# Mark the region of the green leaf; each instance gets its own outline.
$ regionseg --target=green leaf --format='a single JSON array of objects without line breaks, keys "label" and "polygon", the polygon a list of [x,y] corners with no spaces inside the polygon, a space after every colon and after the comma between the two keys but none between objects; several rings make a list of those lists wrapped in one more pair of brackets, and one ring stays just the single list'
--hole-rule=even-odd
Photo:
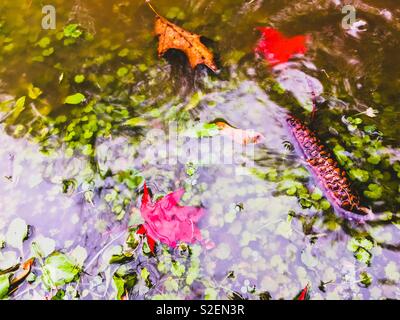
[{"label": "green leaf", "polygon": [[176,261],[172,263],[172,267],[171,270],[172,274],[178,277],[181,277],[185,272],[185,266],[181,264],[177,261]]},{"label": "green leaf", "polygon": [[78,29],[79,25],[77,24],[70,24],[66,26],[65,25],[63,32],[65,37],[70,38],[78,38],[82,35],[82,31]]},{"label": "green leaf", "polygon": [[84,247],[80,246],[78,246],[72,250],[69,255],[70,255],[71,259],[75,262],[75,265],[80,267],[81,268],[82,268],[87,257],[88,256],[87,251]]},{"label": "green leaf", "polygon": [[121,50],[118,54],[119,57],[126,57],[129,53],[129,49],[125,48]]},{"label": "green leaf", "polygon": [[55,249],[56,244],[54,240],[50,238],[47,238],[41,235],[39,235],[39,236],[35,238],[31,245],[36,257],[39,257],[44,258],[51,254]]},{"label": "green leaf", "polygon": [[368,265],[370,262],[372,257],[371,254],[364,249],[363,248],[359,248],[359,249],[355,254],[356,259]]},{"label": "green leaf", "polygon": [[367,171],[360,169],[352,169],[349,171],[350,177],[353,180],[358,180],[362,182],[367,182],[369,179],[369,175],[368,171]]},{"label": "green leaf", "polygon": [[375,165],[379,164],[381,160],[381,156],[379,154],[376,153],[372,154],[369,158],[368,156],[367,162],[371,164]]},{"label": "green leaf", "polygon": [[368,186],[368,190],[366,190],[364,191],[364,195],[369,198],[375,200],[379,199],[382,197],[383,189],[382,187],[376,184],[371,184]]},{"label": "green leaf", "polygon": [[205,300],[216,300],[218,294],[216,290],[213,288],[207,288],[205,291]]},{"label": "green leaf", "polygon": [[170,277],[169,277],[165,280],[164,284],[165,288],[168,292],[173,291],[178,291],[179,287],[178,283],[177,282],[174,278]]},{"label": "green leaf", "polygon": [[86,99],[84,95],[80,93],[76,93],[76,94],[68,96],[64,101],[64,104],[70,104],[74,105],[82,103],[85,99]]},{"label": "green leaf", "polygon": [[9,277],[11,276],[8,274],[4,274],[6,275],[0,275],[0,299],[5,299],[3,298],[7,297],[8,292],[10,284]]},{"label": "green leaf", "polygon": [[360,282],[366,286],[364,287],[367,287],[371,285],[372,281],[372,276],[370,275],[366,272],[361,272],[360,277]]},{"label": "green leaf", "polygon": [[200,123],[189,129],[184,132],[184,136],[195,138],[211,137],[215,136],[219,134],[219,130],[217,125],[215,124]]},{"label": "green leaf", "polygon": [[49,37],[44,37],[40,39],[37,44],[42,48],[44,49],[45,48],[49,45],[51,41]]},{"label": "green leaf", "polygon": [[132,273],[123,266],[117,270],[113,277],[113,282],[115,287],[117,291],[117,299],[120,300],[125,293],[136,285],[137,281],[137,275],[136,273]]},{"label": "green leaf", "polygon": [[117,299],[120,300],[125,292],[125,282],[121,277],[114,275],[113,278],[113,282],[115,287],[117,291]]},{"label": "green leaf", "polygon": [[311,199],[317,201],[321,199],[322,199],[323,195],[322,191],[318,188],[316,188],[311,195]]},{"label": "green leaf", "polygon": [[74,261],[66,255],[59,252],[55,252],[46,259],[43,266],[42,270],[43,274],[43,280],[45,284],[48,288],[53,288],[59,286],[61,286],[74,281],[78,278],[81,268],[74,263]]},{"label": "green leaf", "polygon": [[25,108],[25,104],[26,98],[24,95],[23,97],[19,98],[16,102],[14,107],[13,118],[16,119],[24,109]]},{"label": "green leaf", "polygon": [[124,122],[124,125],[134,127],[139,126],[143,126],[147,123],[145,119],[138,117],[134,117],[136,118],[132,118]]},{"label": "green leaf", "polygon": [[53,54],[54,52],[54,48],[52,47],[49,48],[42,51],[42,56],[47,57]]},{"label": "green leaf", "polygon": [[120,77],[122,77],[128,74],[128,69],[126,67],[122,67],[117,70],[117,75]]},{"label": "green leaf", "polygon": [[141,278],[145,280],[148,278],[150,274],[148,270],[146,269],[148,268],[143,268],[141,271]]},{"label": "green leaf", "polygon": [[58,290],[56,294],[50,299],[53,300],[63,300],[65,296],[65,291],[63,290]]},{"label": "green leaf", "polygon": [[85,80],[85,76],[81,74],[77,75],[74,77],[74,79],[75,83],[79,83],[78,84],[83,82]]},{"label": "green leaf", "polygon": [[28,96],[33,100],[37,99],[42,93],[43,92],[39,89],[41,88],[34,87],[33,84],[29,84],[28,89]]}]

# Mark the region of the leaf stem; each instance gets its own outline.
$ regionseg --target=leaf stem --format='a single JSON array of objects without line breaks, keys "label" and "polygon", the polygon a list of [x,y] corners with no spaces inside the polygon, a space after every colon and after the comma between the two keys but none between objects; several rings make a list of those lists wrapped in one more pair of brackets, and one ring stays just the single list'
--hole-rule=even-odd
[{"label": "leaf stem", "polygon": [[145,1],[151,10],[159,17],[161,17],[160,15],[155,9],[150,2],[150,0],[147,0]]}]

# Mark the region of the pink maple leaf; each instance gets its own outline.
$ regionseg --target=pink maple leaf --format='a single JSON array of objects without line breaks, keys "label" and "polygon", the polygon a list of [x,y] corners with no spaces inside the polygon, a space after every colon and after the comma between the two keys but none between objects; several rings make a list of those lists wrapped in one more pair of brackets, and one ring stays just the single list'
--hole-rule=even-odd
[{"label": "pink maple leaf", "polygon": [[175,248],[179,242],[192,243],[203,240],[201,239],[200,229],[195,225],[204,214],[204,210],[200,208],[188,206],[180,206],[179,202],[185,191],[180,189],[167,195],[153,203],[150,197],[146,184],[144,184],[144,192],[140,210],[145,223],[138,229],[137,233],[146,235],[151,252],[154,252],[155,241],[159,241]]},{"label": "pink maple leaf", "polygon": [[273,28],[265,27],[261,27],[257,29],[262,32],[262,37],[258,43],[255,49],[256,52],[262,54],[271,66],[274,66],[286,62],[293,56],[296,54],[305,54],[307,51],[306,43],[307,37],[303,35],[301,35],[290,38],[285,37],[282,33],[277,30]]}]

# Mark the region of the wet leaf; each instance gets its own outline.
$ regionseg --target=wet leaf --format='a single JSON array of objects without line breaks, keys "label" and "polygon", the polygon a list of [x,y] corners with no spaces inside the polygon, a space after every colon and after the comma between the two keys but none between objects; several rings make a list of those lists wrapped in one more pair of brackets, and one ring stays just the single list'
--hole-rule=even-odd
[{"label": "wet leaf", "polygon": [[78,84],[83,82],[85,80],[85,76],[81,74],[80,75],[76,75],[74,78],[75,83],[79,83]]},{"label": "wet leaf", "polygon": [[185,266],[176,261],[172,263],[172,267],[171,270],[172,274],[178,277],[181,277],[185,272]]},{"label": "wet leaf", "polygon": [[365,287],[369,287],[370,286],[372,282],[372,278],[371,275],[370,275],[366,272],[361,272],[360,275],[360,281]]},{"label": "wet leaf", "polygon": [[13,288],[14,291],[26,278],[27,278],[30,273],[35,260],[36,259],[32,258],[23,263],[21,266],[21,268],[22,270],[12,277],[10,284]]},{"label": "wet leaf", "polygon": [[27,97],[23,96],[16,101],[14,106],[14,110],[12,114],[12,120],[14,120],[18,118],[18,117],[25,108],[25,104],[26,98]]},{"label": "wet leaf", "polygon": [[372,199],[376,200],[381,198],[382,197],[383,189],[380,185],[375,184],[371,184],[368,186],[368,190],[366,190],[364,191],[364,195],[369,198]]},{"label": "wet leaf", "polygon": [[199,64],[203,64],[210,68],[212,71],[216,72],[217,68],[214,61],[214,57],[212,53],[200,40],[201,36],[185,30],[157,14],[155,25],[155,32],[159,37],[158,53],[161,58],[169,49],[175,49],[183,51],[188,58],[190,64],[193,69]]},{"label": "wet leaf", "polygon": [[154,247],[154,241],[160,241],[172,247],[176,247],[180,242],[189,243],[193,243],[201,240],[200,229],[195,225],[204,214],[204,210],[200,208],[185,206],[181,206],[178,204],[184,193],[183,188],[169,194],[153,203],[150,197],[146,184],[144,184],[144,191],[140,211],[145,223],[138,229],[138,234],[146,234],[150,250],[153,251]]},{"label": "wet leaf", "polygon": [[4,253],[0,251],[0,274],[4,272],[9,272],[9,270],[13,270],[19,266],[19,259],[14,251],[8,251],[4,252]]},{"label": "wet leaf", "polygon": [[69,255],[74,261],[76,266],[78,266],[81,268],[82,268],[87,257],[87,251],[84,247],[80,246],[78,246],[72,250],[69,254]]},{"label": "wet leaf", "polygon": [[113,278],[113,282],[115,287],[117,291],[117,298],[118,300],[122,300],[126,296],[127,292],[135,286],[137,282],[137,274],[122,266],[117,271],[114,275]]},{"label": "wet leaf", "polygon": [[34,87],[33,84],[29,84],[28,89],[28,96],[33,100],[37,99],[42,93],[43,92],[39,89],[41,88]]},{"label": "wet leaf", "polygon": [[285,37],[284,35],[277,30],[273,28],[261,27],[257,29],[262,32],[262,37],[257,46],[255,50],[258,53],[262,54],[263,56],[270,65],[270,66],[274,66],[288,61],[291,57],[297,54],[304,54],[307,52],[306,43],[307,37],[302,35],[289,38]]},{"label": "wet leaf", "polygon": [[10,275],[8,274],[4,274],[6,275],[0,275],[0,299],[5,299],[3,298],[7,297],[8,292],[10,285],[10,280],[9,282]]},{"label": "wet leaf", "polygon": [[220,130],[220,134],[228,137],[234,141],[239,144],[247,145],[248,144],[255,144],[259,143],[264,140],[264,136],[260,133],[253,130],[245,130],[234,128],[228,125],[227,123],[223,122],[216,122],[216,124],[219,130]]},{"label": "wet leaf", "polygon": [[15,248],[20,250],[22,253],[22,245],[28,234],[28,226],[24,220],[19,218],[15,218],[10,224],[6,235],[6,241],[7,245]]},{"label": "wet leaf", "polygon": [[310,287],[308,283],[305,288],[298,293],[300,294],[296,295],[296,297],[292,300],[310,300],[310,296],[309,291]]},{"label": "wet leaf", "polygon": [[44,258],[51,254],[55,249],[56,244],[54,240],[50,238],[47,238],[41,235],[40,235],[34,239],[31,245],[33,250],[35,253],[37,257],[41,257]]},{"label": "wet leaf", "polygon": [[51,39],[48,37],[44,37],[40,39],[37,44],[38,45],[42,48],[44,49],[45,48],[51,43]]},{"label": "wet leaf", "polygon": [[84,95],[80,93],[75,93],[77,94],[71,95],[65,98],[64,103],[65,104],[69,104],[74,105],[79,104],[85,101],[85,99],[86,99]]},{"label": "wet leaf", "polygon": [[218,295],[217,291],[213,288],[207,288],[205,291],[205,295],[204,299],[207,300],[216,300]]},{"label": "wet leaf", "polygon": [[82,35],[82,31],[78,29],[79,25],[77,24],[70,24],[66,26],[65,26],[63,30],[64,36],[68,38],[78,38]]},{"label": "wet leaf", "polygon": [[122,67],[118,69],[117,72],[118,77],[123,77],[128,74],[129,70],[126,67]]},{"label": "wet leaf", "polygon": [[369,179],[369,175],[368,171],[362,170],[363,169],[354,168],[356,169],[351,169],[349,172],[350,178],[354,180],[358,180],[362,182],[367,182]]},{"label": "wet leaf", "polygon": [[43,280],[45,284],[48,288],[52,288],[66,284],[76,280],[81,270],[71,258],[64,254],[59,252],[55,252],[46,259],[43,266],[42,270],[43,274]]},{"label": "wet leaf", "polygon": [[211,137],[215,136],[219,134],[219,129],[217,125],[215,124],[198,124],[194,126],[195,127],[189,129],[184,132],[184,135],[188,137],[197,138]]}]

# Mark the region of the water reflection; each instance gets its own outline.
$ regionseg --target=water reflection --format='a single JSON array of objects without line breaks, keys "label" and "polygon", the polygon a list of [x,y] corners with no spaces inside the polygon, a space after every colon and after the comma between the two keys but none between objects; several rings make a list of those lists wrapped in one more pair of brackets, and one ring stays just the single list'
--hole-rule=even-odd
[{"label": "water reflection", "polygon": [[[341,1],[160,1],[156,4],[159,11],[181,26],[206,36],[218,57],[222,72],[214,75],[201,68],[192,72],[181,55],[174,53],[167,59],[158,59],[152,31],[153,15],[142,2],[98,1],[56,2],[60,27],[75,21],[93,35],[69,46],[57,38],[57,32],[46,33],[38,26],[22,27],[23,18],[40,19],[39,5],[33,3],[29,10],[16,14],[20,1],[1,3],[0,8],[0,41],[9,49],[0,51],[1,101],[17,99],[36,86],[44,93],[37,98],[32,98],[18,116],[7,118],[2,106],[0,144],[0,235],[4,236],[10,222],[18,216],[33,227],[21,254],[8,246],[1,250],[1,263],[12,264],[31,255],[31,242],[41,237],[55,239],[55,249],[68,253],[82,246],[88,253],[80,281],[67,286],[69,291],[78,290],[82,299],[116,298],[115,278],[135,274],[138,283],[128,291],[127,298],[142,299],[174,295],[180,298],[228,297],[234,294],[253,299],[268,294],[274,299],[291,299],[309,282],[313,290],[312,299],[350,299],[399,298],[398,239],[399,232],[396,217],[398,209],[398,141],[399,127],[393,124],[399,117],[397,50],[399,39],[399,10],[395,1],[358,1],[355,5],[362,30],[341,30]],[[283,121],[286,112],[293,112],[309,122],[312,106],[317,108],[317,119],[310,124],[349,170],[358,167],[353,173],[354,184],[367,204],[385,215],[386,220],[357,229],[337,217],[316,188],[299,156],[290,147],[290,137]],[[183,186],[189,195],[183,199],[185,204],[205,207],[207,215],[199,225],[210,246],[194,246],[190,256],[181,248],[169,251],[159,245],[156,257],[146,254],[145,242],[139,238],[135,248],[127,246],[128,226],[136,224],[144,178],[155,195],[161,196]],[[174,121],[183,130],[221,118],[234,127],[258,131],[266,138],[253,149],[252,158],[239,156],[236,163],[197,163],[190,157],[172,165],[165,161],[166,141],[150,133],[157,129],[167,137],[169,124]],[[271,24],[289,35],[311,34],[310,53],[271,70],[252,53],[259,34],[254,28]],[[25,284],[13,298],[40,298],[54,296],[41,286]],[[77,91],[84,93],[89,106],[66,106],[62,102],[65,97]],[[109,260],[123,252],[131,254],[124,265],[110,264]],[[47,57],[42,52],[50,48],[39,40],[48,37],[54,52]],[[356,115],[372,107],[380,112],[378,116]],[[193,279],[187,280],[179,271],[182,264]],[[206,155],[215,158],[225,149],[217,149]],[[201,140],[212,143],[221,137],[213,136]],[[85,75],[83,83],[75,82],[75,75]],[[35,266],[34,273],[41,274],[41,264]],[[191,138],[189,148],[199,142]],[[381,196],[375,186],[382,186]]]}]

